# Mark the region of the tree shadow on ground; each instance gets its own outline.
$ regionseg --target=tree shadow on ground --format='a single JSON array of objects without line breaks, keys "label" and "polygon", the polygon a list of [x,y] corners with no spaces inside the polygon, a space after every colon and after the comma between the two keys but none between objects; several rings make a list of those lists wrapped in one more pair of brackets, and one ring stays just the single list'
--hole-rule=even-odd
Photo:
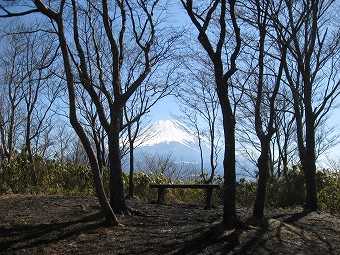
[{"label": "tree shadow on ground", "polygon": [[229,250],[231,250],[239,244],[238,239],[238,231],[236,230],[232,231],[229,235],[223,235],[226,231],[225,227],[222,223],[218,223],[210,227],[209,227],[204,231],[197,237],[189,241],[180,249],[176,251],[173,255],[188,254],[199,254],[205,249],[210,246],[220,243],[226,242],[228,246]]},{"label": "tree shadow on ground", "polygon": [[305,210],[303,211],[292,213],[286,213],[278,214],[274,216],[271,217],[274,219],[281,219],[284,223],[291,224],[298,222],[298,221],[307,216],[311,213],[311,211]]},{"label": "tree shadow on ground", "polygon": [[202,254],[206,250],[213,251],[218,254],[227,254],[231,252],[234,254],[246,254],[249,249],[255,250],[253,246],[257,244],[265,233],[268,227],[268,223],[265,219],[257,229],[254,234],[252,238],[248,240],[244,243],[241,244],[240,237],[243,232],[251,229],[249,226],[249,222],[240,223],[236,228],[232,230],[228,230],[222,223],[218,223],[213,225],[209,227],[204,231],[196,238],[188,242],[181,248],[172,254],[174,255],[187,254]]},{"label": "tree shadow on ground", "polygon": [[[97,212],[86,216],[78,220],[47,224],[31,225],[24,224],[20,225],[19,224],[8,228],[0,228],[0,236],[3,241],[0,241],[0,253],[9,251],[14,252],[23,249],[31,248],[47,244],[54,243],[75,235],[79,234],[83,232],[97,229],[103,226],[105,222],[98,221],[103,218],[102,212]],[[10,241],[6,241],[7,237]],[[17,238],[13,238],[14,235]]]},{"label": "tree shadow on ground", "polygon": [[294,223],[305,217],[312,212],[310,211],[304,210],[306,211],[302,211],[297,213],[292,214],[289,218],[285,219],[284,222],[290,224]]},{"label": "tree shadow on ground", "polygon": [[[295,225],[299,225],[299,221],[310,214],[310,213],[314,211],[307,210],[303,210],[305,211],[298,212],[291,215],[287,218],[283,220],[284,223],[289,224]],[[333,253],[336,254],[336,252],[333,247],[332,243],[329,241],[321,234],[314,230],[308,227],[308,225],[304,227],[306,231],[309,231],[315,235],[319,240],[319,241],[324,243],[328,248],[329,252],[333,254]],[[332,229],[328,228],[326,229],[329,231],[333,231]],[[335,233],[334,231],[334,235],[337,235],[336,231]]]}]

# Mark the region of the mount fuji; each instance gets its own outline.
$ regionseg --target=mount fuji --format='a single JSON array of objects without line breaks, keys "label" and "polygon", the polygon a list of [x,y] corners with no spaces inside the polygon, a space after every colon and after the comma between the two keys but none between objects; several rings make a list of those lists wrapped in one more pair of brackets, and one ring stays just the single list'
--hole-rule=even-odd
[{"label": "mount fuji", "polygon": [[[137,161],[143,160],[143,155],[163,155],[165,156],[171,154],[171,159],[176,163],[183,163],[190,164],[199,168],[201,162],[199,145],[197,135],[194,131],[177,120],[160,120],[148,126],[141,131],[141,135],[135,144],[140,144],[135,150],[135,156]],[[208,163],[210,159],[210,151],[209,140],[205,137],[201,137],[202,144],[201,142],[204,164],[205,169],[209,172],[210,167],[209,167]],[[217,174],[223,175],[223,150],[221,150],[218,159]],[[239,168],[236,169],[237,175],[237,179],[244,178],[250,179],[249,174],[246,173]],[[238,156],[237,161],[244,163],[246,161],[242,156]],[[247,165],[250,163],[245,163]]]},{"label": "mount fuji", "polygon": [[148,126],[145,131],[140,133],[144,133],[144,137],[145,141],[142,144],[142,146],[152,146],[156,144],[164,143],[177,142],[183,145],[190,147],[190,145],[196,142],[197,138],[192,130],[191,130],[176,120],[160,120],[152,125]]},{"label": "mount fuji", "polygon": [[[142,130],[141,132],[143,135],[135,142],[140,145],[135,150],[136,155],[141,153],[154,154],[156,153],[165,155],[171,153],[173,159],[177,162],[189,162],[195,164],[200,164],[200,153],[197,136],[194,131],[184,125],[176,120],[160,120]],[[202,137],[202,145],[203,155],[208,156],[210,149],[208,145],[208,139]]]}]

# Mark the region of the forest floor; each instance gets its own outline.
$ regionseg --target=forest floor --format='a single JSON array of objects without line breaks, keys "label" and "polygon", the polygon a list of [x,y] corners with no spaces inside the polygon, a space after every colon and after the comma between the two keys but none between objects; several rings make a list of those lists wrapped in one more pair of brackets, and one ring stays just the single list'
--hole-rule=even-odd
[{"label": "forest floor", "polygon": [[96,198],[88,197],[44,196],[0,196],[0,254],[152,254],[292,254],[296,255],[309,254],[340,254],[340,217],[322,212],[303,213],[299,210],[275,209],[266,209],[266,218],[259,220],[250,219],[251,210],[238,208],[238,214],[242,222],[236,229],[230,230],[225,229],[221,223],[222,208],[204,210],[202,205],[191,205],[175,204],[159,205],[133,200],[128,200],[129,205],[149,215],[147,216],[119,216],[120,222],[125,226],[115,227],[107,227],[103,222]]}]

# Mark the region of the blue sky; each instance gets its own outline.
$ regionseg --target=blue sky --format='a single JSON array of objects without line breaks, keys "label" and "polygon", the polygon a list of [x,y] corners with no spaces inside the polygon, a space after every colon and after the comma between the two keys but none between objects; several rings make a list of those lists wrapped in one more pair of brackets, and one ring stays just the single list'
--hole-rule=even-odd
[{"label": "blue sky", "polygon": [[173,114],[179,115],[178,114],[180,113],[178,104],[177,104],[176,100],[173,96],[169,96],[164,98],[159,101],[152,107],[148,116],[152,123],[153,123],[159,120],[169,120],[174,119]]},{"label": "blue sky", "polygon": [[[180,113],[178,104],[173,96],[169,96],[162,99],[153,107],[148,115],[150,122],[153,123],[159,120],[169,120],[174,119],[173,115],[179,115]],[[340,108],[336,108],[333,112],[329,120],[328,119],[329,124],[335,127],[335,133],[340,133]],[[340,143],[338,145],[332,148],[320,157],[320,161],[327,161],[327,158],[340,158]]]}]

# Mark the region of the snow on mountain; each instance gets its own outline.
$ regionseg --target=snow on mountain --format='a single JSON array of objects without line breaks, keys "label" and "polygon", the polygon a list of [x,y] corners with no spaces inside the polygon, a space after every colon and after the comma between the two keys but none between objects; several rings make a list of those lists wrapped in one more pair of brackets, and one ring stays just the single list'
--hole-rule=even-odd
[{"label": "snow on mountain", "polygon": [[[198,144],[198,139],[195,132],[176,120],[161,120],[147,127],[140,132],[142,134],[136,142],[139,146],[135,150],[137,156],[141,154],[161,154],[166,155],[171,153],[172,158],[177,162],[190,162],[196,164],[200,163],[200,152]],[[209,148],[206,143],[203,143],[202,147],[205,156],[209,156]],[[207,141],[206,137],[201,139]]]},{"label": "snow on mountain", "polygon": [[144,139],[141,145],[142,147],[149,146],[153,146],[157,144],[164,143],[176,142],[189,147],[197,142],[197,138],[193,132],[178,121],[176,120],[161,120],[146,128],[147,130],[140,132],[144,134],[141,139]]},{"label": "snow on mountain", "polygon": [[[198,170],[201,161],[199,145],[198,144],[198,139],[194,131],[187,127],[179,121],[175,120],[161,120],[151,125],[147,126],[144,130],[141,131],[141,135],[136,143],[140,144],[135,150],[135,156],[137,161],[143,161],[143,155],[166,155],[170,154],[175,163],[183,163],[196,165]],[[210,158],[210,149],[207,138],[203,137],[202,148],[203,152],[204,167],[208,172],[210,168],[209,164]],[[218,159],[217,173],[222,175],[223,155],[222,150]],[[244,171],[239,168],[236,170],[238,178],[248,176]],[[239,157],[238,160],[245,162],[243,158]]]}]

